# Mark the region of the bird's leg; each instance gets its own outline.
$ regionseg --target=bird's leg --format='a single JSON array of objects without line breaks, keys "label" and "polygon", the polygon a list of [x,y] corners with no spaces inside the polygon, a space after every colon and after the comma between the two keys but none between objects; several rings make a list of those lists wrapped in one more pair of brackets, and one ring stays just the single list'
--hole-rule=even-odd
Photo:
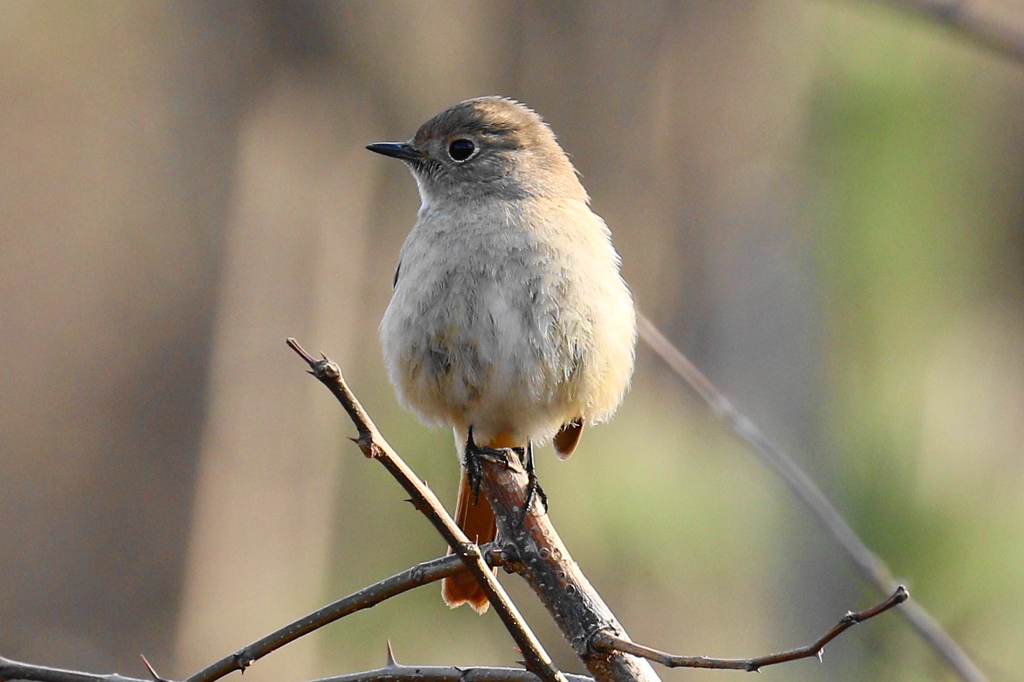
[{"label": "bird's leg", "polygon": [[463,465],[467,473],[469,483],[473,494],[474,504],[478,502],[482,473],[480,459],[480,449],[475,442],[473,435],[473,426],[468,427],[468,433],[463,460]]},{"label": "bird's leg", "polygon": [[548,509],[548,499],[546,494],[540,484],[536,474],[533,447],[531,440],[527,445],[524,456],[524,464],[528,479],[527,495],[519,525],[522,525],[535,499],[539,500],[543,505],[545,514]]},{"label": "bird's leg", "polygon": [[500,463],[508,468],[519,468],[509,454],[514,452],[523,464],[528,477],[527,496],[519,526],[523,523],[534,501],[539,500],[543,505],[545,513],[548,508],[548,498],[540,484],[535,471],[535,462],[532,441],[529,441],[525,448],[495,448],[480,446],[475,442],[472,425],[468,429],[463,462],[474,498],[474,504],[478,502],[482,475],[481,459],[485,459]]},{"label": "bird's leg", "polygon": [[508,468],[519,468],[510,457],[509,453],[515,453],[521,460],[526,457],[523,448],[494,448],[476,445],[473,435],[473,429],[471,425],[468,429],[467,440],[463,460],[474,499],[474,505],[478,501],[482,475],[481,459],[485,459],[499,463]]}]

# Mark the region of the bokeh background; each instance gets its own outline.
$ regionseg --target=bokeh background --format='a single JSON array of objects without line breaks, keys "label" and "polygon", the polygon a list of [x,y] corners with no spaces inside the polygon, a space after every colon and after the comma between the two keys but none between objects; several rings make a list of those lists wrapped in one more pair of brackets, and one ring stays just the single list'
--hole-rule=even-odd
[{"label": "bokeh background", "polygon": [[[1016,657],[1024,643],[1024,68],[917,17],[860,0],[704,0],[635,4],[612,2],[64,2],[0,1],[0,655],[46,664],[144,676],[140,652],[166,677],[182,677],[318,606],[444,551],[441,541],[379,466],[365,461],[347,440],[351,424],[283,343],[288,335],[336,359],[388,438],[445,500],[453,496],[458,472],[450,432],[428,429],[399,409],[384,375],[375,329],[388,300],[396,254],[419,206],[414,184],[401,164],[365,152],[366,142],[409,137],[423,120],[462,98],[499,92],[526,101],[550,121],[610,227],[638,305],[753,419],[802,463],[865,538],[994,680],[1023,680]],[[637,641],[688,654],[743,657],[807,644],[847,612],[879,599],[774,475],[745,450],[643,346],[632,391],[614,422],[588,432],[576,456],[564,463],[538,453],[553,519],[582,567]],[[380,666],[388,639],[405,663],[510,664],[519,659],[496,617],[446,609],[433,585],[337,623],[255,664],[245,680],[299,680]],[[763,670],[764,680],[944,680],[953,678],[895,614],[851,630],[826,650],[824,659]],[[547,617],[514,579],[504,579],[560,665],[580,669]],[[708,680],[735,673],[664,671],[664,679]]]}]

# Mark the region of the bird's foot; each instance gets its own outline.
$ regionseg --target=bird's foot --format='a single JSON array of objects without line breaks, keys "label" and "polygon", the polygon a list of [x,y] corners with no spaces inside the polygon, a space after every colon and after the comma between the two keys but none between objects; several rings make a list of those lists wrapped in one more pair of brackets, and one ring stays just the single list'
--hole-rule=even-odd
[{"label": "bird's foot", "polygon": [[482,476],[482,460],[503,465],[508,469],[522,471],[520,463],[526,456],[525,450],[521,448],[494,448],[477,445],[474,440],[471,427],[468,432],[468,436],[463,461],[474,498],[474,504],[478,501]]}]

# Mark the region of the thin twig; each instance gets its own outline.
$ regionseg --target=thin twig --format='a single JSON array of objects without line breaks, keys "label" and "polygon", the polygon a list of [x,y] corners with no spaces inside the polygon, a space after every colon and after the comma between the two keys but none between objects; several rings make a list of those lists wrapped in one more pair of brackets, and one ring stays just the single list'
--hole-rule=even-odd
[{"label": "thin twig", "polygon": [[0,680],[28,680],[34,682],[151,682],[141,678],[126,677],[116,673],[106,674],[96,674],[25,663],[6,658],[0,656]]},{"label": "thin twig", "polygon": [[[385,600],[418,587],[466,570],[462,561],[456,554],[424,562],[395,575],[359,590],[273,632],[230,655],[223,658],[188,678],[185,682],[213,682],[234,671],[243,671],[253,662],[297,639],[317,629],[358,611],[370,608]],[[502,563],[500,555],[485,546],[482,550],[489,565],[498,565]]]},{"label": "thin twig", "polygon": [[379,461],[406,490],[416,508],[427,517],[474,576],[525,658],[526,667],[547,682],[565,682],[564,675],[557,669],[539,641],[529,628],[485,562],[477,545],[470,542],[433,493],[405,463],[385,440],[344,381],[340,367],[325,356],[319,361],[313,358],[293,339],[289,338],[286,343],[310,365],[310,373],[328,388],[345,409],[357,429],[358,437],[353,440],[367,457]]},{"label": "thin twig", "polygon": [[[865,580],[874,585],[883,596],[894,592],[898,585],[887,565],[872,552],[808,475],[782,450],[773,443],[712,384],[664,335],[646,316],[638,313],[639,336],[682,378],[709,404],[716,414],[728,424],[733,432],[777,472],[795,495],[805,504],[812,514],[846,553]],[[987,677],[916,599],[899,610],[924,640],[965,680],[972,682],[985,682]]]},{"label": "thin twig", "polygon": [[864,611],[847,613],[839,622],[815,642],[807,646],[783,652],[745,659],[720,659],[701,656],[685,656],[670,654],[616,637],[608,633],[601,633],[595,638],[594,646],[607,650],[615,650],[646,658],[667,667],[685,667],[694,668],[743,670],[749,672],[755,672],[767,666],[813,657],[820,658],[824,647],[842,633],[854,625],[874,617],[906,601],[910,597],[907,591],[901,584],[895,592],[882,602]]},{"label": "thin twig", "polygon": [[884,0],[885,4],[889,4],[925,17],[953,31],[970,41],[994,53],[1024,63],[1024,15],[1019,12],[1015,14],[1007,10],[997,12],[994,3],[974,0]]}]

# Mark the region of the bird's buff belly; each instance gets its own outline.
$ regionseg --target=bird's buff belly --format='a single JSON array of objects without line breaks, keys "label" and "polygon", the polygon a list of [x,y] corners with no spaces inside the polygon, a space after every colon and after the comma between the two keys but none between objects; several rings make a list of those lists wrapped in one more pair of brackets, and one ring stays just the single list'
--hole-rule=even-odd
[{"label": "bird's buff belly", "polygon": [[388,370],[403,402],[428,423],[470,425],[479,433],[506,433],[518,438],[539,441],[546,440],[565,422],[580,416],[582,406],[576,405],[574,398],[581,358],[548,344],[524,337],[519,339],[486,335],[483,339],[468,335],[456,325],[450,324],[437,332],[406,336],[409,342],[388,352]]}]

